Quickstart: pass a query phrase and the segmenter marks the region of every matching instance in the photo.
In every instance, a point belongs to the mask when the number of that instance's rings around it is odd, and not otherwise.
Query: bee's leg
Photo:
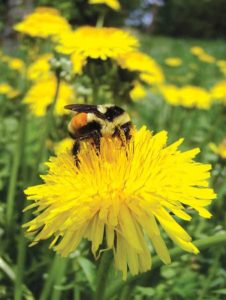
[[[129,141],[131,138],[131,131],[132,123],[130,122],[128,122],[126,123],[119,128],[122,130],[123,130],[126,140]]]
[[[93,144],[95,148],[97,156],[98,154],[99,156],[100,150],[100,141],[101,135],[98,131],[94,131],[92,134]]]
[[[122,146],[125,146],[126,142],[125,133],[124,135],[124,130],[120,127],[116,127],[114,132],[113,137],[118,137],[120,140],[122,144]]]
[[[113,136],[117,136],[121,141],[122,142],[122,146],[126,146],[127,142],[130,140],[131,136],[130,129],[131,131],[131,126],[132,126],[131,122],[128,122],[126,123],[121,126],[116,127]]]
[[[72,149],[72,153],[75,159],[76,166],[78,167],[79,166],[79,162],[78,155],[77,157],[80,147],[80,141],[78,140],[76,140],[73,145]]]

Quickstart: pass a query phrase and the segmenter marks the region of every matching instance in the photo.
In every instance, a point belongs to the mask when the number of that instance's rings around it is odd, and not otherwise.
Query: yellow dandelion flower
[[[133,36],[127,32],[123,30],[116,28],[99,28],[88,26],[78,28],[75,32],[65,33],[61,38],[59,44],[56,49],[60,52],[67,54],[76,53],[81,55],[85,58],[100,59],[105,60],[108,58],[115,58],[120,55],[127,53],[138,47],[138,40]]]
[[[172,105],[180,105],[180,90],[177,86],[173,85],[162,85],[158,87],[160,92],[163,96],[166,101]]]
[[[10,68],[17,71],[22,72],[25,70],[25,65],[23,61],[24,60],[22,60],[18,58],[12,58],[8,60],[8,64],[9,68]]]
[[[38,81],[34,83],[26,95],[23,101],[29,105],[30,109],[34,115],[41,116],[45,115],[47,107],[53,102],[54,97],[56,90],[56,80],[55,76],[52,76],[47,79],[43,79]],[[55,114],[61,115],[65,113],[64,106],[71,103],[75,102],[73,90],[70,85],[63,81],[61,81],[60,86],[59,93],[55,110]]]
[[[89,4],[104,4],[117,11],[120,10],[121,7],[119,1],[117,0],[89,0]]]
[[[34,10],[34,12],[26,16],[23,21],[20,22],[14,26],[14,29],[19,32],[35,37],[47,38],[50,37],[58,37],[66,32],[71,30],[70,26],[66,19],[61,16],[58,10],[48,7],[39,7]]]
[[[182,60],[180,58],[176,57],[170,57],[165,59],[165,64],[171,67],[177,67],[182,65]]]
[[[190,50],[192,54],[198,56],[205,53],[205,51],[202,47],[196,46],[192,46]]]
[[[209,143],[209,146],[212,151],[216,154],[220,156],[221,158],[226,159],[226,138],[224,139],[223,139],[221,143],[218,145],[217,145],[213,143]]]
[[[27,74],[28,79],[33,80],[37,80],[44,79],[48,77],[49,77],[51,69],[50,66],[49,61],[52,57],[52,54],[48,53],[40,56],[28,67]]]
[[[212,101],[211,94],[207,91],[204,89],[200,87],[189,85],[187,86],[185,86],[180,89],[180,99],[181,105],[182,105],[186,107],[195,107],[201,109],[209,109],[212,103]]]
[[[85,66],[87,61],[86,60],[84,56],[80,54],[75,52],[75,54],[74,52],[71,56],[72,68],[72,70],[74,74],[81,74],[84,66]]]
[[[219,60],[215,63],[220,67],[223,66],[221,67],[226,67],[226,60]]]
[[[226,103],[226,80],[223,80],[218,82],[212,87],[211,92],[211,94],[213,98],[217,100],[221,100],[225,105]]]
[[[1,83],[0,86],[0,94],[4,94],[7,95],[12,89],[12,88],[9,84],[5,83]]]
[[[215,57],[212,56],[206,53],[202,53],[204,54],[201,54],[198,56],[199,60],[207,63],[214,63],[216,61]]]
[[[14,98],[19,95],[19,91],[15,89],[10,85],[7,83],[1,83],[0,86],[0,94],[2,94],[9,98]]]
[[[192,54],[196,56],[197,56],[197,58],[201,61],[208,63],[214,63],[216,61],[215,57],[212,56],[205,52],[206,51],[202,48],[197,46],[195,46],[190,49]]]
[[[174,242],[188,252],[199,253],[198,249],[192,244],[191,238],[170,213],[188,222],[191,218],[184,206],[188,206],[199,212],[200,216],[208,219],[211,215],[205,207],[210,204],[215,197],[213,190],[208,187],[208,182],[210,166],[192,161],[200,149],[181,152],[178,148],[184,139],[179,140],[170,146],[166,146],[167,138],[167,133],[163,131],[154,135],[143,126],[139,131],[134,130],[133,136],[127,147],[122,147],[121,141],[116,138],[101,138],[100,155],[87,143],[83,143],[78,156],[80,163],[79,167],[75,165],[75,160],[70,151],[64,152],[53,158],[48,162],[49,173],[42,177],[45,183],[28,188],[25,192],[29,200],[35,201],[28,208],[36,207],[36,217],[25,225],[30,233],[37,231],[34,243],[52,237],[53,239],[50,247],[65,257],[75,250],[82,238],[88,239],[92,245],[92,252],[96,256],[104,242],[105,248],[113,250],[116,268],[123,273],[123,278],[127,278],[127,267],[133,275],[151,269],[151,255],[148,246],[147,237],[160,258],[165,263],[170,263],[170,256],[159,229],[158,222]]]
[[[166,101],[170,103],[172,105],[176,105],[176,106],[180,105],[185,107],[194,108],[205,109],[209,109],[212,103],[212,98],[210,93],[204,89],[200,87],[189,85],[184,86],[180,88],[174,85],[163,85],[159,87],[159,90],[162,94]]]
[[[136,71],[140,73],[140,79],[144,81],[149,84],[159,84],[163,82],[164,80],[164,75],[161,69],[161,68],[153,58],[141,52],[137,51],[133,51],[133,52],[118,56],[117,61],[120,66],[131,71]]]
[[[218,66],[220,70],[223,74],[224,75],[226,76],[226,60],[219,60],[219,62],[218,60],[216,64],[218,65]]]
[[[145,97],[147,93],[144,87],[143,86],[143,85],[136,81],[134,84],[134,86],[132,90],[130,91],[130,95],[131,99],[135,101],[140,100]]]

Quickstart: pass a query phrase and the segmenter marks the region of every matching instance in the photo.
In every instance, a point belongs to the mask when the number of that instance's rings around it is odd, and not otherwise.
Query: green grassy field
[[[29,240],[24,234],[24,230],[20,227],[26,220],[31,218],[31,214],[22,212],[26,201],[22,190],[41,181],[38,176],[47,170],[43,164],[53,152],[53,143],[67,136],[65,117],[58,117],[55,121],[58,129],[56,138],[45,140],[46,136],[43,118],[33,117],[25,105],[21,104],[21,99],[29,87],[29,83],[6,67],[4,62],[0,62],[2,71],[0,75],[0,83],[8,82],[15,88],[21,90],[21,96],[15,99],[8,99],[0,93],[0,235],[1,239],[0,250],[0,299],[27,299],[53,300],[64,299],[90,299],[96,286],[98,268],[100,264],[93,257],[86,241],[82,242],[79,248],[67,258],[63,258],[48,249],[49,241],[43,241],[32,247],[28,247]],[[219,144],[226,135],[226,104],[214,104],[208,109],[187,108],[182,106],[172,106],[150,87],[146,87],[147,94],[144,99],[132,103],[128,108],[137,126],[145,124],[155,132],[162,130],[168,131],[169,143],[182,137],[186,139],[181,148],[185,150],[196,147],[202,149],[197,159],[202,162],[213,164],[211,184],[218,195],[209,209],[213,216],[211,219],[203,219],[191,212],[193,218],[191,222],[180,221],[194,240],[205,239],[219,234],[225,234],[226,217],[225,213],[226,187],[225,175],[226,171],[226,160],[210,150],[209,143]],[[203,249],[200,254],[196,255],[184,252],[173,255],[173,261],[170,265],[156,264],[156,268],[142,276],[138,277],[123,284],[118,273],[112,270],[108,274],[105,299],[132,299],[139,300],[143,299],[168,300],[184,299],[213,300],[226,299],[226,260],[225,243],[218,245]],[[156,37],[141,35],[141,47],[144,52],[152,56],[161,67],[164,73],[167,83],[176,85],[180,87],[184,85],[193,85],[202,87],[209,91],[215,83],[225,78],[216,63],[203,63],[190,53],[191,46],[199,46],[218,60],[226,60],[226,42],[222,40],[197,40],[177,39],[166,37]],[[165,65],[165,59],[169,57],[179,57],[182,61],[182,65],[178,67],[172,67]],[[164,235],[167,245],[170,249],[174,247],[173,243]],[[26,62],[23,51],[18,49],[18,55]]]

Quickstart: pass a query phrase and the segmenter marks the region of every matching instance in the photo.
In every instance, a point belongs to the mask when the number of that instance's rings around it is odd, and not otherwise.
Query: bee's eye
[[[79,113],[77,114],[72,118],[71,123],[73,127],[73,128],[77,129],[82,127],[86,125],[87,123],[87,113]]]

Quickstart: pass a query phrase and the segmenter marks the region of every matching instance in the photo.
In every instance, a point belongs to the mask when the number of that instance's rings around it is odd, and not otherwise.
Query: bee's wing
[[[63,107],[66,109],[68,109],[78,113],[83,112],[88,113],[92,113],[99,117],[99,118],[104,119],[106,118],[104,114],[100,112],[97,108],[97,105],[85,104],[70,104]]]
[[[71,104],[67,105],[63,108],[67,109],[77,112],[93,112],[97,110],[97,106],[96,105],[86,104]]]

